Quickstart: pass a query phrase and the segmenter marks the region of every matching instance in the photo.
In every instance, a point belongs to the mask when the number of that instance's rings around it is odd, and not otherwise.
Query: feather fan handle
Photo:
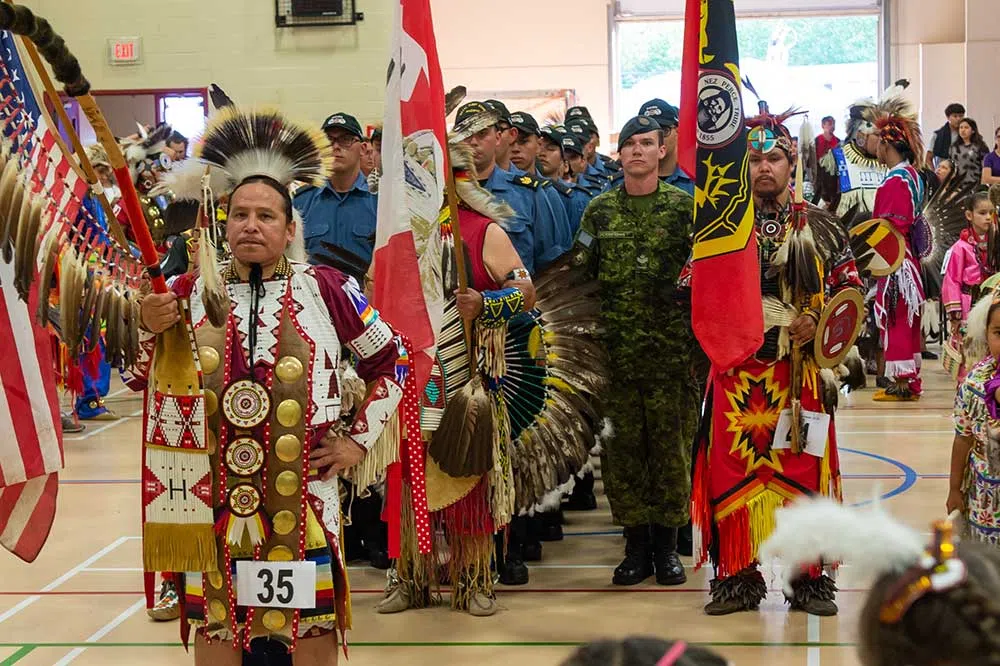
[[[791,593],[791,581],[803,567],[820,561],[849,563],[854,569],[861,569],[863,575],[874,576],[903,571],[918,561],[926,544],[919,533],[895,520],[877,504],[871,509],[863,510],[846,506],[827,498],[801,499],[777,512],[775,530],[760,549],[761,561],[772,558],[780,558],[783,566],[783,587],[787,593]]]
[[[213,116],[195,148],[195,156],[204,163],[218,167],[227,173],[231,180],[238,183],[252,176],[267,176],[287,186],[297,180],[320,186],[329,178],[332,165],[332,147],[323,132],[297,124],[275,110],[243,110],[234,106],[226,106]]]

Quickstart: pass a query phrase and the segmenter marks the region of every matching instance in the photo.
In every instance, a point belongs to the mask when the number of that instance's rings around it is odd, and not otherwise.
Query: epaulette
[[[574,188],[573,184],[567,182],[562,180],[552,179],[548,179],[542,182],[548,185],[550,185],[561,194],[568,197],[572,195]]]
[[[513,182],[516,184],[533,189],[537,189],[540,185],[540,181],[537,179],[529,175],[523,175],[521,176],[517,176],[513,178]]]
[[[299,194],[316,188],[312,184],[300,181],[293,181],[289,186],[289,192],[291,197],[293,198]]]

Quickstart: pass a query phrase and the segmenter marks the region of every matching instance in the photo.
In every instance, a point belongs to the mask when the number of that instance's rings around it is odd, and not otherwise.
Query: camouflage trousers
[[[678,385],[676,379],[666,382],[637,382],[634,378],[617,382],[606,402],[606,414],[611,422],[613,434],[602,442],[602,478],[605,491],[609,499],[615,524],[629,527],[650,524],[657,524],[670,527],[683,527],[689,522],[691,483],[691,442],[697,428],[698,414],[698,400],[691,386]]]

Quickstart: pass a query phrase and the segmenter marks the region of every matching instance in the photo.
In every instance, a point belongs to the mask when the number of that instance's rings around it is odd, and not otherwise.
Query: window
[[[876,13],[826,16],[749,17],[736,19],[742,74],[775,114],[793,106],[808,111],[813,130],[818,132],[820,118],[830,115],[838,120],[838,131],[844,127],[847,107],[859,98],[878,96],[878,71],[879,17]],[[616,124],[619,128],[649,99],[660,97],[675,105],[679,104],[683,33],[683,19],[648,21],[622,21],[618,23],[619,67]],[[744,111],[748,116],[756,113],[756,97],[744,89]],[[793,134],[798,132],[802,117],[795,117],[787,123]]]
[[[168,94],[158,95],[158,107],[157,112],[159,122],[164,122],[170,124],[173,130],[180,133],[189,139],[188,149],[189,153],[193,144],[192,139],[202,133],[206,124],[205,96],[199,93],[183,93],[181,94]]]

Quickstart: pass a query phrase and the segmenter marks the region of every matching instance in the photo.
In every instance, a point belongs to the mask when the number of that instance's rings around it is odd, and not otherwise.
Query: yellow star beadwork
[[[741,372],[736,386],[724,392],[730,408],[725,414],[729,424],[726,431],[734,434],[730,449],[730,454],[739,454],[740,458],[747,461],[747,474],[764,465],[782,473],[783,469],[778,452],[771,448],[774,432],[787,399],[787,392],[774,379],[774,367],[759,375]]]

